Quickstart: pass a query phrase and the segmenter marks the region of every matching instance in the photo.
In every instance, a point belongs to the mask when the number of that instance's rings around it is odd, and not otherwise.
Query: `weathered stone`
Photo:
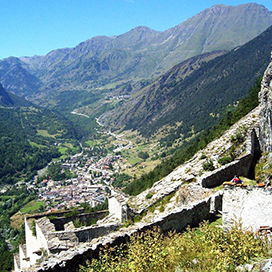
[[[242,226],[245,230],[251,230],[256,231],[262,226],[268,226],[272,227],[272,191],[262,188],[230,188],[224,190],[223,201],[223,225],[224,229],[229,229],[236,223],[241,222]]]
[[[258,271],[263,272],[272,272],[272,259],[269,259],[262,261],[260,265],[260,270]]]

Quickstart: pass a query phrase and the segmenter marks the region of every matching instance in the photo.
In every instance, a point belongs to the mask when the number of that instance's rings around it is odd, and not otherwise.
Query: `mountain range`
[[[175,133],[187,136],[199,132],[216,123],[234,104],[246,95],[249,89],[263,72],[269,60],[271,40],[272,13],[263,6],[253,3],[236,6],[217,5],[205,10],[174,27],[162,32],[156,31],[144,26],[137,27],[122,35],[110,37],[102,36],[94,37],[73,48],[57,49],[44,56],[23,57],[19,58],[11,57],[0,61],[0,81],[7,91],[13,92],[7,96],[2,89],[1,103],[12,103],[8,97],[16,95],[22,96],[37,104],[55,109],[69,116],[73,109],[93,117],[99,117],[102,122],[112,128],[136,129],[148,137],[165,125],[178,126]]]
[[[74,48],[67,48],[55,50],[44,56],[39,56],[4,59],[0,61],[0,81],[6,89],[22,96],[26,96],[39,103],[50,100],[56,93],[73,90],[79,91],[84,90],[91,92],[97,89],[110,89],[123,84],[134,82],[140,79],[155,79],[177,64],[196,55],[217,50],[230,50],[247,42],[261,33],[272,24],[272,13],[263,6],[256,4],[244,4],[246,5],[233,6],[217,5],[203,11],[193,17],[174,27],[162,32],[153,30],[144,26],[139,26],[124,34],[112,37],[98,36],[81,43]]]
[[[196,133],[209,127],[215,124],[218,120],[234,102],[238,101],[248,94],[249,89],[253,87],[258,78],[262,76],[264,71],[270,60],[270,56],[272,40],[272,26],[260,35],[251,41],[240,47],[236,48],[225,54],[220,53],[216,58],[206,62],[199,63],[200,60],[206,58],[207,54],[197,56],[181,63],[175,66],[152,83],[139,91],[117,108],[107,112],[101,116],[100,121],[105,124],[113,128],[137,129],[145,135],[149,135],[155,132],[164,125],[173,125],[176,123],[181,123],[179,133],[185,134],[192,130]]]

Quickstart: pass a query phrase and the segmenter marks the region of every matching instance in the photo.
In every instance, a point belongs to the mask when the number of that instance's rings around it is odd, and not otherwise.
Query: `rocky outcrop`
[[[267,152],[271,151],[272,149],[272,80],[272,54],[271,56],[271,61],[264,74],[264,76],[262,82],[262,86],[261,90],[259,94],[260,108],[260,143],[262,151]]]
[[[272,219],[271,215],[272,211],[272,192],[271,188],[264,188],[250,187],[248,188],[228,188],[224,190],[223,199],[223,228],[226,230],[231,229],[236,223],[241,223],[241,227],[245,230],[251,230],[255,232],[259,230],[261,226],[267,226],[272,227]]]

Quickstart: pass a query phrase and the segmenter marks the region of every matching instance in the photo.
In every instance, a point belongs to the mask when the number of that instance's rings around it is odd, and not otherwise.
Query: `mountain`
[[[246,5],[233,6],[217,5],[203,11],[177,26],[162,32],[153,30],[144,26],[137,27],[128,32],[118,36],[109,37],[103,36],[94,37],[80,44],[74,48],[67,48],[55,50],[44,56],[24,57],[17,59],[18,64],[10,66],[6,64],[10,59],[0,60],[0,67],[6,67],[5,74],[0,72],[0,79],[6,89],[13,91],[17,94],[22,95],[32,96],[32,100],[40,101],[47,100],[47,97],[57,92],[86,90],[91,91],[95,88],[105,89],[147,78],[155,79],[175,65],[191,57],[216,50],[229,50],[247,42],[261,33],[272,24],[272,13],[262,6],[257,4],[244,4]],[[20,72],[15,81],[9,76],[14,74],[13,69]],[[25,88],[29,83],[29,89]]]
[[[29,107],[34,105],[30,102],[21,97],[18,96],[5,90],[1,84],[0,85],[0,107]]]
[[[164,125],[172,126],[178,123],[181,124],[178,131],[178,135],[183,134],[188,137],[193,133],[197,133],[214,125],[222,115],[226,113],[226,109],[235,103],[247,94],[249,90],[263,73],[269,62],[272,39],[272,26],[260,35],[240,48],[233,49],[228,53],[220,56],[208,62],[204,62],[192,72],[184,78],[181,76],[184,71],[184,62],[174,67],[151,84],[138,92],[119,107],[103,115],[100,119],[103,123],[113,128],[137,129],[143,134],[147,136],[155,132]]]
[[[22,96],[25,96],[30,93],[34,93],[38,91],[42,84],[40,80],[30,73],[25,69],[26,65],[19,59],[14,57],[10,57],[1,61],[0,62],[0,81],[6,90],[13,92]]]
[[[14,103],[9,95],[5,90],[1,84],[0,85],[0,106],[12,106]]]

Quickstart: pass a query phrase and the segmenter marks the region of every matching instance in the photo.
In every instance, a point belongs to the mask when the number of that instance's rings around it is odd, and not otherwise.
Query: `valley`
[[[46,212],[60,212],[73,216],[83,209],[89,213],[107,209],[112,192],[124,193],[134,214],[132,218],[127,217],[123,224],[129,227],[147,215],[146,219],[152,221],[165,211],[170,212],[175,201],[181,206],[208,196],[222,188],[208,189],[200,184],[195,184],[198,178],[234,163],[245,151],[245,140],[249,127],[239,126],[236,132],[226,138],[222,147],[204,151],[208,144],[222,136],[229,128],[259,105],[258,93],[265,83],[261,83],[264,72],[270,62],[272,38],[272,13],[263,6],[252,3],[235,6],[216,5],[199,13],[178,25],[164,31],[156,31],[142,25],[120,35],[110,37],[104,36],[93,37],[72,48],[56,49],[43,56],[11,57],[0,60],[0,271],[12,270],[12,255],[25,240],[24,217]],[[256,185],[254,169],[249,180],[245,177],[246,183]],[[263,170],[256,177],[258,181],[269,177]],[[253,112],[249,123],[254,122],[258,113]],[[81,222],[73,220],[78,228],[86,226]],[[187,203],[183,198],[182,194],[188,196]],[[188,193],[188,188],[192,188],[192,193]],[[186,169],[181,166],[187,162]]]

